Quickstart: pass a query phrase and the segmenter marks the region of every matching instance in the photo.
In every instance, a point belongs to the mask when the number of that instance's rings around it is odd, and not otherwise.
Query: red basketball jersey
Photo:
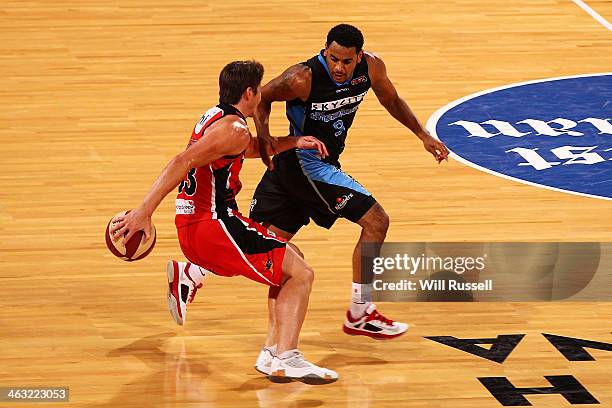
[[[225,156],[207,165],[191,169],[180,184],[176,201],[176,212],[175,223],[178,228],[203,220],[217,219],[220,212],[227,214],[233,210],[238,210],[235,198],[242,186],[238,176],[244,159],[244,151],[240,154],[233,156]],[[239,110],[228,104],[219,104],[206,112],[195,126],[187,148],[199,141],[208,127],[218,120],[229,115],[236,115],[245,119]]]

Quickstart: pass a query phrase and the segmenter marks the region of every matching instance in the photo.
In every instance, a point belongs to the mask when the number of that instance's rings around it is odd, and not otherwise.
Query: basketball
[[[145,235],[143,231],[137,231],[124,247],[122,240],[113,241],[110,231],[112,224],[113,224],[112,219],[118,216],[127,214],[130,210],[119,213],[112,217],[106,227],[105,236],[106,244],[111,253],[119,258],[129,262],[138,260],[144,258],[151,252],[155,245],[156,241],[156,230],[154,225],[152,225],[151,238],[145,242]]]

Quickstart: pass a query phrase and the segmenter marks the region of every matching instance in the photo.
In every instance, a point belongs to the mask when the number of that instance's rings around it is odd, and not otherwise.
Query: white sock
[[[276,344],[275,344],[271,346],[265,346],[264,345],[263,350],[266,350],[271,353],[272,356],[275,356],[276,354]]]
[[[373,288],[372,283],[368,284],[364,284],[352,282],[352,302],[350,308],[350,313],[353,318],[359,318],[363,316],[371,303],[372,297],[371,293]]]
[[[186,265],[186,271],[191,279],[195,284],[196,286],[203,282],[204,278],[211,272],[195,264],[191,263],[188,262],[187,265],[189,266],[188,270]]]

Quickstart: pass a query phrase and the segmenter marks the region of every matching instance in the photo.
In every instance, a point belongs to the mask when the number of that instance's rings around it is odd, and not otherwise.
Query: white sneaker
[[[289,357],[281,359],[276,355],[272,360],[269,377],[272,382],[285,383],[297,380],[309,384],[326,384],[334,382],[338,379],[338,374],[334,371],[321,367],[315,365],[305,360],[302,354],[296,348]]]
[[[172,260],[167,263],[167,271],[168,287],[167,296],[168,308],[175,322],[180,325],[185,324],[187,302],[192,303],[198,288],[202,287],[201,283],[196,286],[189,275],[189,270],[193,265],[190,263],[180,262]]]
[[[358,319],[354,319],[348,310],[345,321],[343,325],[343,331],[350,335],[364,335],[379,340],[386,340],[395,338],[404,334],[408,328],[408,324],[393,321],[378,313],[375,304],[371,303],[364,315]]]
[[[255,364],[254,367],[257,371],[265,375],[270,375],[270,369],[273,358],[274,357],[270,349],[264,346],[260,352]]]

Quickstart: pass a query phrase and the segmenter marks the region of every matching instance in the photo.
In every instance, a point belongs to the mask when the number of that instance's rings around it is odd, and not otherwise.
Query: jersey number
[[[183,180],[180,184],[178,190],[180,194],[184,191],[186,195],[191,196],[195,194],[197,187],[197,181],[195,177],[196,168],[192,168],[187,175],[187,180]]]
[[[332,123],[333,128],[337,130],[334,135],[337,137],[341,136],[346,130],[342,119],[339,119]]]

